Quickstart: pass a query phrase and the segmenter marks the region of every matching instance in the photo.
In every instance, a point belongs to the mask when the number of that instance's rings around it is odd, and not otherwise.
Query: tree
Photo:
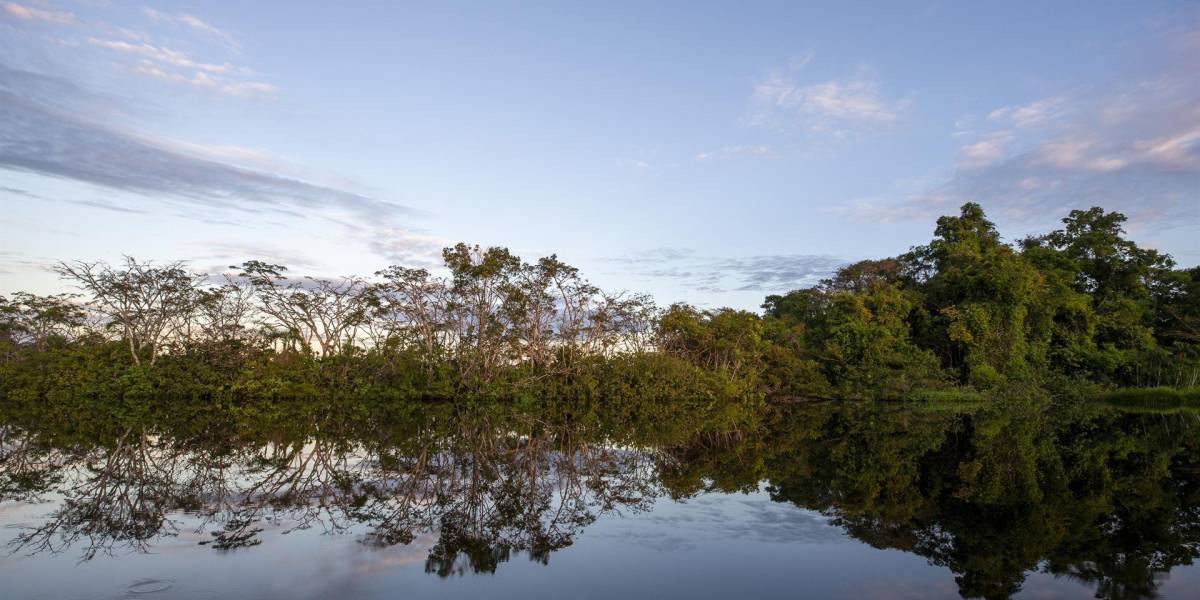
[[[1157,353],[1154,331],[1156,304],[1166,304],[1178,291],[1179,281],[1172,276],[1173,259],[1152,249],[1144,249],[1124,237],[1126,217],[1118,212],[1107,212],[1097,206],[1087,210],[1075,210],[1062,220],[1064,227],[1036,239],[1035,243],[1054,253],[1068,271],[1073,272],[1073,284],[1075,291],[1088,297],[1094,314],[1091,336],[1095,349],[1089,355],[1090,370],[1094,373],[1126,381],[1136,378],[1137,362]]]
[[[887,258],[878,260],[864,260],[843,267],[837,271],[834,277],[822,282],[822,287],[832,290],[848,291],[854,293],[867,293],[878,287],[902,282],[905,277],[904,264],[899,258]]]
[[[32,346],[41,351],[52,338],[70,340],[84,324],[87,316],[85,308],[77,300],[78,296],[71,294],[61,294],[46,296],[40,296],[23,292],[16,292],[11,299],[0,296],[0,338],[15,346]]]
[[[937,387],[943,382],[937,359],[930,351],[915,346],[910,337],[909,316],[919,308],[920,294],[902,289],[898,284],[877,287],[868,293],[855,294],[847,291],[834,291],[821,333],[820,358],[829,382],[838,388],[842,397],[875,397],[898,398],[918,387]]]
[[[450,295],[449,284],[443,279],[434,277],[425,269],[416,269],[392,266],[375,274],[385,280],[374,287],[375,302],[372,325],[378,325],[384,333],[384,337],[377,337],[377,345],[385,339],[393,341],[403,347],[418,347],[426,357],[431,359],[445,351],[452,341],[448,337],[448,330]]]
[[[91,296],[90,307],[106,318],[108,328],[119,330],[121,338],[127,342],[133,362],[140,365],[145,358],[153,366],[165,344],[177,337],[191,322],[197,306],[197,290],[203,276],[188,272],[183,262],[171,262],[159,267],[150,261],[140,262],[127,255],[120,266],[114,267],[102,262],[60,262],[55,269],[60,276],[73,282]]]
[[[192,335],[205,343],[252,342],[258,338],[252,327],[252,321],[255,315],[254,294],[253,288],[227,275],[222,285],[199,290],[197,300],[197,332]]]
[[[511,345],[512,310],[504,310],[505,299],[510,299],[513,292],[513,278],[520,268],[520,260],[506,248],[498,247],[482,248],[459,243],[455,247],[443,249],[443,259],[451,274],[451,301],[449,308],[454,339],[461,368],[468,379],[490,380],[499,366],[505,363],[505,349]]]
[[[662,351],[685,359],[703,368],[720,370],[735,376],[756,378],[762,369],[762,356],[765,349],[761,319],[753,313],[726,308],[713,311],[702,311],[685,304],[674,304],[665,311],[658,321],[657,347]]]
[[[1044,239],[1047,244],[1063,253],[1077,268],[1076,286],[1079,291],[1090,294],[1098,306],[1113,298],[1131,298],[1139,301],[1148,299],[1152,289],[1175,264],[1171,258],[1152,249],[1143,249],[1125,238],[1123,225],[1128,219],[1120,212],[1105,212],[1100,206],[1085,210],[1074,210],[1063,220],[1064,228],[1047,234]]]
[[[1011,247],[1001,242],[999,233],[977,203],[963,204],[958,217],[945,216],[938,219],[934,240],[928,245],[915,248],[903,257],[908,271],[926,295],[930,313],[937,316],[922,341],[938,351],[946,365],[958,370],[962,379],[983,385],[992,385],[1007,377],[1028,377],[1031,373],[1030,361],[1040,356],[1030,336],[1030,314],[1037,308],[1043,288],[1042,276]]]
[[[1156,321],[1156,332],[1166,345],[1200,345],[1200,267],[1194,267],[1190,269],[1175,271],[1172,275],[1175,283],[1169,287],[1171,291],[1158,298]]]
[[[255,261],[247,261],[241,265],[239,276],[245,278],[252,287],[258,300],[258,310],[268,317],[267,326],[276,329],[289,347],[299,346],[302,352],[317,352],[322,356],[329,356],[353,344],[357,339],[359,330],[368,320],[371,297],[369,288],[363,280],[355,277],[345,277],[334,280],[306,277],[302,280],[288,281],[284,274],[286,267]]]

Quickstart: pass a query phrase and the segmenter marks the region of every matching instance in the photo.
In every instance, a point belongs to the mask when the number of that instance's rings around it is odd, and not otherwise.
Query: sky
[[[60,260],[183,259],[196,271],[216,273],[249,259],[268,260],[314,276],[367,275],[390,265],[437,267],[441,248],[459,242],[504,246],[529,259],[553,253],[605,289],[651,292],[659,301],[755,309],[766,295],[811,285],[845,262],[899,254],[931,239],[935,219],[979,201],[1008,241],[1053,230],[1070,210],[1097,206],[1126,213],[1130,238],[1173,255],[1183,267],[1200,263],[1200,2],[717,2],[257,2],[150,3],[91,0],[0,0],[0,292],[52,293],[67,289],[48,269]]]

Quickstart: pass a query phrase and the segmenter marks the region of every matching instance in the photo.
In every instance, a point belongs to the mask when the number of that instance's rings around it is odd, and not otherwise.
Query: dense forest
[[[1123,214],[1096,209],[1072,211],[1059,230],[1007,244],[978,204],[965,204],[959,215],[939,218],[932,241],[898,256],[849,264],[816,287],[766,297],[761,314],[727,308],[706,311],[683,303],[660,308],[647,296],[602,291],[553,255],[528,263],[503,248],[459,245],[444,250],[445,275],[395,265],[368,278],[292,278],[284,266],[249,260],[222,277],[191,272],[184,263],[125,262],[63,262],[55,269],[78,293],[42,296],[19,292],[0,299],[0,396],[9,400],[70,402],[173,396],[228,401],[246,398],[470,399],[575,398],[704,399],[819,398],[925,399],[994,397],[1015,391],[1082,397],[1123,387],[1195,388],[1200,376],[1200,268],[1178,269],[1171,257],[1126,239]]]

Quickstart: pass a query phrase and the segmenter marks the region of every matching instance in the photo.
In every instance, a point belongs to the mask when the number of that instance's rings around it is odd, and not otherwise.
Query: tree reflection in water
[[[520,409],[508,404],[458,407],[437,404],[373,411],[171,409],[144,416],[69,422],[34,413],[10,414],[0,432],[0,502],[53,502],[48,518],[18,531],[8,548],[24,554],[79,549],[83,560],[120,551],[148,551],[163,536],[179,535],[184,519],[219,552],[254,546],[266,535],[313,527],[332,533],[351,532],[369,546],[393,546],[433,535],[425,566],[430,573],[491,572],[518,552],[544,564],[607,511],[644,511],[658,498],[765,489],[773,500],[824,512],[849,535],[874,547],[904,549],[952,571],[963,597],[1007,598],[1019,591],[1028,573],[1038,571],[1089,584],[1100,598],[1154,598],[1166,573],[1200,555],[1200,421],[1195,412],[1132,412],[1094,406],[1050,407],[1034,402],[942,408],[858,403],[831,403],[770,407],[608,405]]]
[[[199,529],[212,537],[200,543],[225,551],[259,544],[266,525],[281,526],[281,533],[317,526],[335,534],[365,524],[364,543],[380,546],[411,543],[420,532],[437,532],[438,539],[428,556],[427,569],[444,576],[463,569],[490,572],[517,550],[545,563],[551,552],[571,544],[573,537],[601,513],[618,508],[640,510],[660,494],[647,453],[611,444],[585,430],[511,414],[503,416],[477,411],[456,415],[450,428],[425,429],[419,424],[398,443],[367,437],[326,435],[315,426],[310,435],[271,440],[227,438],[211,445],[146,426],[126,428],[104,445],[60,447],[41,441],[41,432],[10,425],[4,429],[0,463],[3,480],[1,501],[33,501],[57,491],[63,498],[45,522],[22,530],[9,544],[15,553],[60,552],[79,545],[84,561],[120,550],[147,551],[158,537],[179,534],[178,510],[202,517]]]

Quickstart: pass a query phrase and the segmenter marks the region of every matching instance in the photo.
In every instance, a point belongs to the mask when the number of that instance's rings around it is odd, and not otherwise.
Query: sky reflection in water
[[[1195,412],[1135,413],[1100,407],[1062,409],[1035,405],[940,409],[861,404],[758,408],[668,407],[551,412],[499,407],[416,406],[399,417],[365,412],[352,417],[304,410],[278,415],[172,408],[150,417],[51,423],[39,414],[7,414],[0,446],[0,532],[10,553],[0,559],[4,598],[145,598],[622,597],[1004,598],[1187,597],[1200,591],[1200,573],[1189,564],[1200,551],[1200,443]]]

